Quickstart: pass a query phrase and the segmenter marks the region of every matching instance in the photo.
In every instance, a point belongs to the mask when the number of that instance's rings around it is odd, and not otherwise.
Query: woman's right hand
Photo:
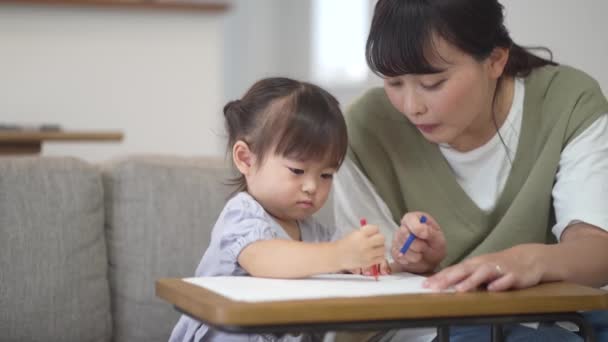
[[[415,273],[425,273],[434,271],[442,260],[446,257],[447,250],[445,237],[439,226],[432,216],[426,213],[420,212],[409,212],[404,215],[402,219],[400,228],[395,232],[392,244],[391,255],[400,270],[392,270],[395,271],[403,271]],[[411,233],[417,236],[405,254],[401,254],[400,250]],[[426,217],[426,223],[420,223],[422,215]]]
[[[353,231],[337,242],[337,256],[342,269],[347,270],[362,268],[367,268],[373,265],[382,263],[385,259],[385,238],[380,232],[378,227],[374,225],[366,225]]]

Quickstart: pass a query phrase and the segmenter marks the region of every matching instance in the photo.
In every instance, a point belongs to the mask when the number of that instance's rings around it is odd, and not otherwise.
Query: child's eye
[[[299,175],[304,174],[304,170],[295,168],[288,167],[289,170],[293,173],[297,175]]]
[[[325,173],[321,174],[321,177],[324,179],[331,179],[333,178],[333,174],[329,173]]]

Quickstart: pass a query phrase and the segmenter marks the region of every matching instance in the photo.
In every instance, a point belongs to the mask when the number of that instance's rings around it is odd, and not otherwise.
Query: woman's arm
[[[490,290],[501,290],[534,286],[540,282],[563,280],[594,286],[602,286],[608,284],[608,190],[608,115],[603,115],[571,142],[563,151],[560,160],[559,170],[553,190],[553,198],[557,224],[551,229],[561,243],[554,245],[532,244],[522,244],[500,252],[475,257],[447,268],[429,279],[428,286],[439,289],[454,285],[457,290],[467,291],[487,283]]]
[[[566,281],[598,287],[608,284],[608,232],[584,223],[579,223],[566,228],[561,243],[552,245],[538,244],[522,244],[500,252],[475,257],[458,264],[449,267],[428,279],[426,285],[435,289],[444,289],[451,286],[455,287],[457,291],[471,291],[486,283],[489,291],[499,291],[516,288],[527,288],[542,282],[559,281]]]
[[[568,144],[561,154],[559,168],[553,190],[553,203],[557,221],[552,230],[560,242],[557,246],[552,246],[548,250],[545,261],[549,264],[545,280],[559,279],[597,286],[608,284],[608,133],[608,114],[604,114]]]
[[[543,265],[544,272],[541,281],[566,281],[578,283],[596,287],[600,287],[608,284],[608,232],[597,227],[584,223],[578,223],[568,227],[564,232],[559,244],[546,246],[545,250],[540,253],[538,258]]]

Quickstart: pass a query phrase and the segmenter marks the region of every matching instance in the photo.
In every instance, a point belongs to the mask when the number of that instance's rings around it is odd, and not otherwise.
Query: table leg
[[[449,342],[450,336],[450,330],[449,325],[441,325],[437,326],[437,341],[440,342]]]
[[[503,331],[502,326],[501,324],[492,324],[491,328],[491,332],[492,336],[491,337],[491,341],[496,342],[502,342],[504,339]]]
[[[574,320],[573,318],[572,322],[576,324],[579,328],[579,334],[583,337],[585,342],[596,342],[595,335],[593,328],[579,313],[580,320]]]

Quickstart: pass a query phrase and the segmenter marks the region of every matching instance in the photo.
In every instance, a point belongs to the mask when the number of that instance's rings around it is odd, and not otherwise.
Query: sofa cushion
[[[1,157],[0,162],[0,329],[2,341],[109,341],[111,337],[109,290],[107,278],[107,256],[104,235],[104,224],[103,192],[100,173],[94,168],[83,162],[70,158],[33,158]]]
[[[171,306],[155,296],[155,280],[165,277],[186,277],[192,275],[208,244],[211,229],[221,210],[231,190],[225,183],[228,171],[222,159],[163,157],[142,156],[115,161],[104,166],[103,176],[106,195],[106,219],[110,266],[110,283],[112,290],[112,303],[115,342],[167,341],[171,331],[180,314]]]
[[[222,158],[195,158],[139,156],[115,161],[104,165],[103,177],[106,199],[106,223],[110,265],[110,283],[112,295],[114,338],[115,342],[167,341],[173,327],[180,315],[173,307],[155,296],[155,281],[160,278],[173,277],[191,277],[208,245],[212,228],[230,194],[235,188],[225,185],[232,174],[227,162]],[[319,218],[332,224],[332,210],[330,206],[322,210]]]

